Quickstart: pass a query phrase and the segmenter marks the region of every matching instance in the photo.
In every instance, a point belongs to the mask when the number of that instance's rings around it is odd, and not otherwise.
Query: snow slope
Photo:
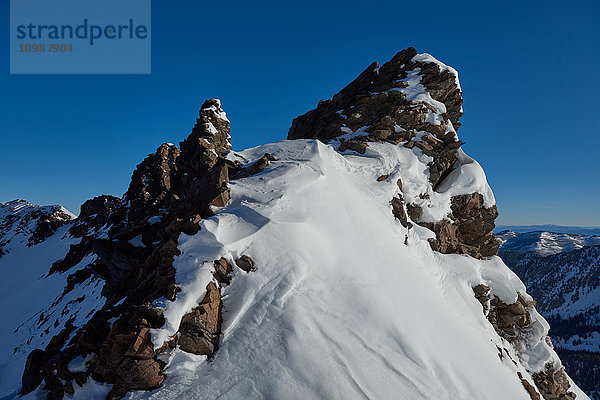
[[[163,387],[154,392],[134,392],[128,398],[174,399],[179,398],[259,399],[390,398],[417,399],[530,399],[516,375],[519,370],[528,381],[534,382],[527,371],[539,371],[547,361],[560,362],[544,340],[547,323],[535,312],[534,333],[520,355],[496,334],[471,289],[480,282],[492,286],[493,294],[509,304],[516,300],[517,292],[526,293],[523,284],[496,256],[484,261],[465,256],[435,254],[425,240],[429,235],[427,229],[405,229],[392,216],[389,201],[398,190],[395,183],[402,171],[405,197],[426,187],[426,177],[421,170],[424,166],[412,150],[386,144],[371,144],[363,157],[350,152],[342,155],[321,142],[298,140],[265,145],[240,153],[251,162],[267,152],[278,158],[263,173],[232,183],[232,202],[201,223],[202,229],[197,235],[180,237],[179,246],[182,253],[174,263],[182,290],[176,301],[165,306],[166,325],[152,333],[156,345],[175,333],[182,316],[203,298],[206,284],[211,280],[212,261],[222,256],[231,261],[245,253],[256,261],[257,272],[244,273],[236,268],[231,285],[224,287],[224,325],[220,348],[212,360],[175,350],[167,357],[167,379]],[[510,357],[499,358],[499,348],[509,348]],[[377,176],[392,172],[384,182],[376,182]],[[440,197],[440,207],[444,207],[443,194],[431,193]],[[574,387],[579,399],[587,397]]]

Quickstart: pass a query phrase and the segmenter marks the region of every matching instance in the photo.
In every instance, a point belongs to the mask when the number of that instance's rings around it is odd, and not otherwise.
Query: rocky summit
[[[538,314],[525,286],[496,255],[500,245],[493,233],[498,212],[481,166],[464,152],[458,134],[463,98],[456,70],[410,47],[382,65],[374,63],[331,99],[319,102],[316,108],[293,120],[287,140],[238,152],[232,150],[229,121],[218,99],[205,100],[190,134],[179,145],[163,144],[138,165],[122,198],[102,194],[84,203],[77,218],[58,206],[38,208],[22,201],[1,204],[0,267],[7,277],[0,286],[8,301],[0,338],[0,397],[132,399],[322,399],[347,398],[466,399],[584,399],[588,397],[569,379],[548,335],[549,324]]]

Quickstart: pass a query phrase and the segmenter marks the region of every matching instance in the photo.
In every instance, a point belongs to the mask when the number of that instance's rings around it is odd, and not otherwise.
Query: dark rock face
[[[229,199],[229,191],[227,185],[229,181],[229,163],[224,158],[225,154],[231,149],[229,122],[221,108],[220,101],[213,99],[205,101],[200,111],[200,116],[189,137],[180,143],[181,153],[177,160],[177,167],[175,199],[172,209],[176,215],[186,215],[199,214],[205,216],[211,215],[210,206],[223,207]]]
[[[121,199],[110,195],[101,195],[88,200],[81,205],[80,209],[80,213],[74,224],[69,230],[72,235],[76,237],[82,237],[88,234],[92,234],[96,230],[106,225],[110,225],[115,226],[125,219],[125,210],[121,203]]]
[[[172,193],[172,177],[176,170],[175,162],[180,153],[179,149],[175,145],[163,144],[154,153],[150,155],[141,163],[136,168],[134,172],[127,192],[125,195],[125,201],[129,201],[128,219],[134,223],[141,221],[149,216],[155,215],[161,211],[168,208]]]
[[[115,384],[109,398],[120,399],[130,390],[150,390],[161,385],[165,378],[162,372],[164,366],[155,353],[149,329],[164,325],[164,316],[149,304],[161,296],[174,301],[179,288],[175,280],[174,257],[178,255],[177,240],[181,233],[196,234],[201,220],[212,215],[211,207],[224,207],[229,199],[229,168],[239,170],[238,166],[223,159],[230,148],[229,123],[218,100],[208,100],[201,106],[200,115],[189,137],[180,144],[181,151],[175,145],[164,144],[137,166],[127,192],[122,199],[110,196],[100,196],[83,203],[80,215],[70,228],[70,234],[81,241],[71,246],[65,258],[54,263],[49,273],[67,272],[90,254],[97,258],[91,264],[69,275],[63,296],[79,284],[94,276],[104,279],[103,296],[107,299],[105,307],[94,314],[69,343],[57,336],[50,341],[55,344],[51,350],[37,350],[30,355],[28,365],[23,374],[23,391],[32,391],[44,381],[47,390],[58,400],[72,391],[72,377],[65,366],[79,355],[94,354],[88,369],[79,380],[91,375],[95,380]],[[207,296],[182,323],[179,344],[184,350],[211,356],[218,347],[221,313],[220,290],[214,283],[207,288]],[[216,274],[219,283],[228,283],[231,266],[219,259]],[[112,325],[108,321],[117,318]],[[252,169],[259,172],[260,166]],[[266,164],[273,158],[266,158]]]

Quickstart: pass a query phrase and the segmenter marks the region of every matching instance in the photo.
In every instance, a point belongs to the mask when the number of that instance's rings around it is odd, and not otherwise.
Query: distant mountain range
[[[589,235],[600,235],[600,227],[588,227],[566,226],[547,224],[545,225],[525,225],[521,226],[501,225],[497,225],[493,232],[499,233],[508,230],[520,233],[524,233],[538,231],[542,231],[556,233],[578,234]]]
[[[498,232],[496,236],[502,244],[502,250],[507,251],[516,251],[519,253],[524,253],[532,251],[543,257],[575,250],[580,249],[586,246],[595,246],[600,245],[600,236],[579,234],[558,233],[545,231],[538,231],[519,233],[511,230]]]
[[[537,303],[536,308],[548,321],[551,327],[550,335],[558,353],[569,374],[582,389],[593,399],[600,399],[600,236],[539,231],[521,233],[510,230],[497,233],[497,237],[502,243],[499,255],[503,260],[522,280]]]

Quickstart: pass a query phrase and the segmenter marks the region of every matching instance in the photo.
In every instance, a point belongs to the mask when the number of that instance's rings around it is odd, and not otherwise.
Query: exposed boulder
[[[220,283],[230,284],[231,279],[230,275],[232,271],[232,267],[230,263],[224,258],[220,258],[220,259],[215,261],[214,264],[215,271],[214,276],[217,281]]]
[[[179,329],[179,335],[177,343],[181,350],[191,353],[211,357],[218,347],[218,342],[221,331],[221,312],[222,304],[220,290],[214,282],[210,282],[206,288],[207,293],[201,303],[190,312],[183,317]]]
[[[253,175],[257,174],[261,172],[269,165],[271,161],[276,161],[277,159],[273,156],[271,154],[265,153],[261,158],[246,168],[242,168],[238,170],[233,173],[231,179],[239,179],[246,178]]]
[[[236,265],[241,269],[246,272],[251,272],[256,271],[256,269],[254,265],[254,261],[248,256],[244,255],[239,258],[235,260]]]
[[[402,197],[400,194],[394,197],[390,203],[392,207],[392,212],[395,217],[400,221],[403,226],[409,228],[413,225],[408,221]]]

